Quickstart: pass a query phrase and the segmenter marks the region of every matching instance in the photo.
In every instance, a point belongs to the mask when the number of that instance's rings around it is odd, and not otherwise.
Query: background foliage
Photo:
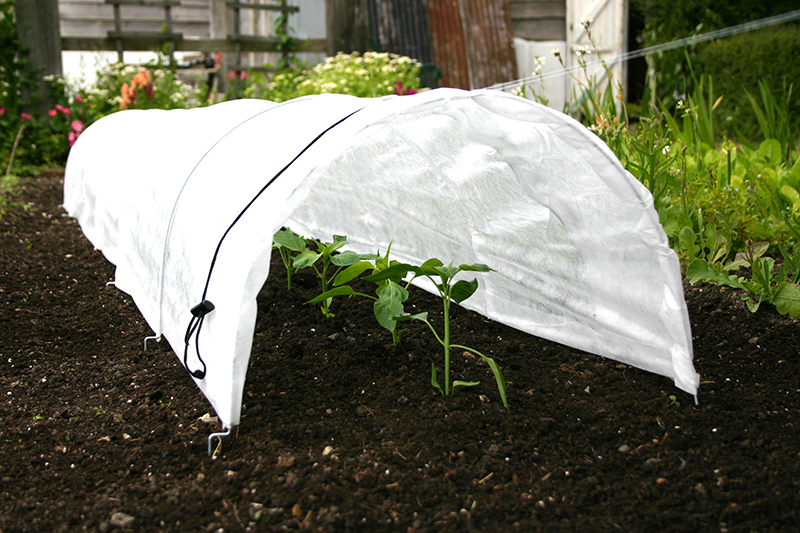
[[[792,25],[752,32],[713,42],[701,49],[697,55],[697,64],[700,70],[710,75],[713,80],[715,93],[724,96],[717,111],[721,119],[719,134],[734,137],[740,134],[749,139],[755,139],[759,133],[758,123],[746,94],[759,95],[759,81],[765,81],[776,96],[783,92],[784,87],[793,86],[795,94],[800,90],[800,26]],[[794,98],[789,111],[789,120],[800,124],[800,100]]]
[[[730,0],[723,2],[716,0],[631,0],[631,8],[645,16],[645,28],[639,38],[643,47],[666,43],[679,39],[749,22],[799,9],[800,0]],[[721,67],[710,61],[700,62],[697,55],[713,44],[703,43],[688,48],[665,52],[655,56],[657,97],[671,107],[685,95],[692,92],[694,85],[690,64],[695,66],[696,75],[704,72],[715,78],[723,73]],[[756,66],[749,61],[750,53],[739,56],[731,56],[727,60],[738,64],[742,70]],[[741,39],[745,41],[757,41],[761,38],[751,34],[742,34]],[[787,25],[788,31],[799,33],[797,24]],[[773,72],[782,70],[774,66],[781,64],[770,60],[766,65],[772,65]],[[643,99],[648,102],[650,94]],[[758,90],[755,86],[750,90]]]

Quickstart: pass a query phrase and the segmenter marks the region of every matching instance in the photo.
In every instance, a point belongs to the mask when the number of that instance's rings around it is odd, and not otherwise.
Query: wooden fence
[[[166,44],[173,51],[187,51],[207,53],[222,52],[277,52],[280,40],[276,37],[266,37],[245,32],[241,26],[241,18],[237,21],[237,13],[248,10],[295,11],[299,8],[285,4],[275,4],[272,0],[267,4],[258,1],[194,0],[59,0],[60,27],[62,51],[140,51],[161,50]],[[321,39],[309,40],[297,40],[298,52],[326,52],[326,41]]]

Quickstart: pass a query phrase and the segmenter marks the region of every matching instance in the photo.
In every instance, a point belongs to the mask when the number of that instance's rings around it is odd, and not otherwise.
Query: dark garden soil
[[[693,329],[696,366],[702,377],[699,407],[665,378],[524,334],[458,308],[454,315],[454,339],[496,357],[509,383],[510,412],[503,409],[489,368],[481,361],[456,352],[453,371],[459,379],[480,379],[483,384],[442,399],[430,385],[430,361],[441,362],[438,346],[421,323],[414,323],[398,347],[373,321],[370,302],[354,298],[334,302],[335,318],[325,320],[315,307],[302,305],[317,289],[309,276],[298,275],[290,293],[278,262],[258,300],[260,310],[246,387],[242,424],[213,459],[206,454],[207,436],[221,427],[202,415],[214,412],[164,341],[144,353],[141,340],[151,333],[128,295],[104,284],[113,279],[113,266],[85,240],[76,222],[60,209],[62,180],[57,176],[25,180],[19,203],[0,222],[0,531],[285,531],[462,531],[691,532],[800,531],[800,324],[767,307],[751,315],[737,293],[716,287],[685,286]],[[410,300],[420,310],[436,310],[435,301],[416,290]]]

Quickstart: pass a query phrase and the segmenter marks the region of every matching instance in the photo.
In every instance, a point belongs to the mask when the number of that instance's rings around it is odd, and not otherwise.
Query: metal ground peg
[[[162,337],[161,335],[156,335],[154,336],[148,336],[144,338],[144,351],[147,351],[148,341],[153,341],[160,342]]]
[[[223,431],[218,433],[213,433],[209,435],[208,440],[208,456],[211,457],[212,453],[213,440],[216,438],[218,439],[221,447],[222,439],[231,435],[232,429],[231,427],[222,427]]]

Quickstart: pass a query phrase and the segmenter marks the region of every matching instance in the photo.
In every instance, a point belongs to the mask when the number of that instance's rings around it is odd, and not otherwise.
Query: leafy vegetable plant
[[[317,251],[305,250],[293,257],[292,264],[295,271],[308,267],[313,268],[321,282],[321,291],[324,295],[328,290],[337,274],[345,267],[361,262],[362,256],[352,251],[344,251],[334,255],[336,251],[348,244],[345,236],[333,235],[333,242],[325,243],[315,240],[311,241],[316,245]],[[332,295],[322,300],[321,313],[328,318],[335,316],[330,310]],[[337,267],[332,274],[328,276],[328,271],[331,266]]]
[[[457,386],[473,386],[480,383],[456,380],[450,383],[450,353],[452,348],[467,350],[478,355],[488,363],[495,377],[504,406],[508,408],[505,379],[495,360],[467,346],[450,343],[450,307],[452,303],[460,304],[477,291],[478,281],[453,280],[461,272],[490,272],[491,268],[482,264],[462,265],[455,267],[452,263],[446,267],[440,260],[433,258],[417,266],[390,260],[388,249],[386,255],[360,256],[363,260],[352,264],[334,279],[335,287],[308,302],[330,301],[333,297],[341,295],[360,295],[374,300],[374,310],[377,321],[392,333],[396,345],[404,330],[397,330],[398,321],[418,320],[428,325],[437,340],[444,347],[444,386],[440,385],[435,363],[432,363],[431,384],[445,396],[450,395]],[[415,277],[427,277],[437,289],[443,305],[443,335],[439,334],[429,320],[427,312],[411,315],[404,315],[404,302],[410,297],[406,288]],[[369,269],[374,272],[360,279],[377,284],[376,296],[360,293],[347,284]]]
[[[471,281],[461,280],[454,282],[454,278],[461,272],[490,272],[490,268],[484,264],[461,265],[457,267],[452,264],[445,266],[440,260],[433,258],[418,266],[402,263],[393,264],[382,270],[362,279],[378,283],[385,280],[405,279],[410,273],[412,276],[409,282],[418,277],[423,276],[429,279],[437,289],[443,305],[443,333],[441,337],[429,320],[427,312],[411,315],[396,316],[392,319],[396,321],[418,320],[427,324],[437,340],[444,347],[444,367],[443,386],[439,384],[435,363],[432,363],[431,384],[445,396],[450,395],[457,386],[474,386],[480,382],[453,381],[452,386],[450,380],[450,353],[452,348],[467,350],[478,355],[488,363],[494,375],[504,406],[508,409],[506,394],[506,384],[501,370],[494,359],[466,346],[451,343],[450,334],[450,308],[452,303],[460,304],[474,294],[478,287],[477,278]]]
[[[744,290],[743,298],[752,312],[756,312],[762,302],[773,303],[781,314],[788,314],[794,318],[800,318],[800,287],[797,283],[798,273],[789,271],[792,266],[797,267],[797,258],[792,255],[785,260],[776,274],[774,258],[763,256],[769,247],[769,242],[756,243],[748,242],[745,251],[738,253],[733,261],[723,266],[709,264],[705,259],[697,259],[688,266],[686,275],[691,283],[702,282],[711,282]],[[752,271],[752,280],[728,273],[740,267],[750,267]],[[789,255],[783,248],[782,253]]]
[[[287,271],[287,289],[291,291],[291,276],[294,269],[292,252],[301,253],[305,251],[308,244],[306,239],[293,233],[288,227],[274,234],[273,241],[273,248],[278,250],[284,265]]]
[[[378,323],[391,332],[394,345],[399,344],[400,336],[408,330],[398,330],[395,318],[403,314],[404,308],[403,304],[407,300],[409,295],[406,287],[401,284],[403,280],[403,274],[398,272],[388,277],[374,281],[377,286],[375,296],[355,291],[348,283],[352,281],[368,270],[372,270],[374,274],[379,274],[400,263],[389,259],[391,244],[384,257],[379,254],[361,256],[362,260],[349,266],[338,274],[333,283],[334,287],[306,303],[320,302],[341,295],[358,295],[374,300],[374,313]]]

